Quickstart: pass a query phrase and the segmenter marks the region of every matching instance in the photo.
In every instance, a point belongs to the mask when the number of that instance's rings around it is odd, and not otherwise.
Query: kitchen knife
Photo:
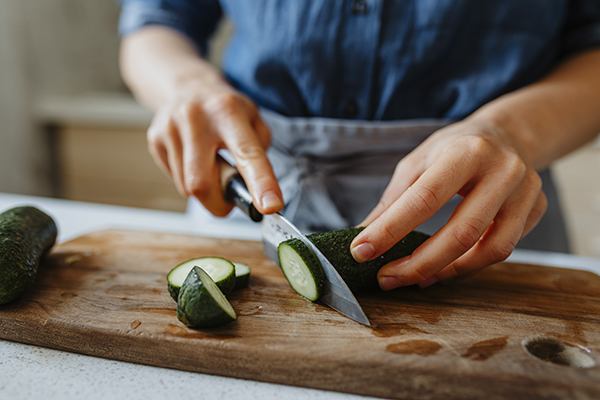
[[[255,222],[261,222],[261,226],[263,249],[266,256],[279,266],[277,248],[280,243],[291,238],[297,238],[310,248],[319,260],[324,270],[326,277],[324,292],[319,301],[344,315],[362,324],[370,325],[369,321],[357,300],[339,274],[329,261],[307,237],[289,221],[279,213],[263,215],[258,212],[252,203],[252,198],[241,176],[235,168],[218,153],[217,160],[220,168],[221,184],[225,199],[239,208]]]

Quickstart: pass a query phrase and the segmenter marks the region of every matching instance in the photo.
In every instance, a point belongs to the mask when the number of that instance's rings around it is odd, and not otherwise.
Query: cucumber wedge
[[[229,261],[219,257],[203,257],[189,260],[178,265],[167,274],[168,290],[172,298],[177,302],[180,289],[186,278],[194,266],[202,268],[213,280],[219,287],[223,293],[228,294],[232,291],[235,284],[235,266]]]
[[[246,264],[241,263],[237,262],[233,262],[235,269],[235,281],[234,290],[236,290],[248,287],[249,283],[250,273],[250,267]]]
[[[356,293],[379,288],[377,274],[380,268],[392,261],[408,256],[418,247],[429,238],[429,235],[416,231],[410,233],[380,257],[370,261],[362,263],[356,262],[350,252],[350,245],[353,240],[364,228],[349,228],[340,230],[308,235],[308,239],[318,248],[337,270],[352,292]],[[297,239],[291,239],[281,243],[278,248],[279,259],[281,267],[292,288],[302,296],[312,301],[318,300],[320,293],[318,289],[312,289],[321,286],[321,279],[322,268],[318,260],[305,244]],[[296,271],[309,271],[301,273]]]
[[[311,301],[315,301],[322,295],[325,279],[325,275],[322,266],[312,251],[299,239],[291,239],[281,243],[278,247],[278,256],[282,270],[291,287],[301,296]]]
[[[183,283],[180,290],[177,307],[177,317],[182,323],[191,328],[220,326],[236,320],[237,316],[233,308],[223,293],[209,275],[201,268],[194,266]]]

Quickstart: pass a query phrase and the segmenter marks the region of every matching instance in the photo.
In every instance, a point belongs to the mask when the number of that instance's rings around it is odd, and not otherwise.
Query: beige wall
[[[47,143],[33,119],[36,100],[42,96],[84,93],[91,91],[124,91],[118,69],[118,37],[117,30],[118,6],[114,0],[0,0],[0,192],[8,192],[45,195],[50,193],[48,152]]]

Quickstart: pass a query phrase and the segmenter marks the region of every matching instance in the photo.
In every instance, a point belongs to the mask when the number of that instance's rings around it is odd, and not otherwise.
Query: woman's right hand
[[[222,77],[219,71],[202,58],[194,44],[179,32],[163,26],[148,26],[125,37],[121,46],[121,68],[124,79],[138,100],[157,112],[148,131],[149,151],[160,168],[172,178],[179,192],[185,197],[194,196],[214,215],[225,216],[233,206],[225,202],[222,193],[216,156],[219,149],[228,149],[234,157],[238,170],[244,179],[258,211],[264,214],[279,211],[283,206],[282,195],[266,154],[270,141],[270,132],[260,117],[256,106],[246,97],[230,86]]]
[[[181,195],[185,197],[194,196],[215,216],[224,216],[231,211],[232,205],[223,199],[216,158],[217,150],[228,149],[234,158],[238,170],[244,179],[258,211],[264,214],[272,213],[280,210],[283,206],[282,195],[266,154],[270,141],[270,131],[261,118],[257,108],[250,100],[224,82],[207,87],[205,82],[201,85],[189,84],[172,99],[159,108],[148,130],[148,140],[149,150],[158,166],[171,177]]]

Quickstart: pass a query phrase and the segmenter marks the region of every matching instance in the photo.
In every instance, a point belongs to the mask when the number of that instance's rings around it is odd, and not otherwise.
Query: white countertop
[[[60,399],[142,399],[147,400],[186,397],[195,392],[194,398],[234,400],[238,399],[285,400],[289,399],[318,400],[346,400],[366,398],[359,396],[214,376],[135,364],[87,356],[0,340],[0,399],[14,400],[43,398],[47,400]],[[205,217],[201,224],[182,213],[166,212],[0,193],[0,212],[18,205],[33,205],[50,214],[57,223],[59,231],[58,242],[62,242],[92,231],[109,228],[118,228],[175,232],[207,236],[224,237],[259,241],[260,236],[259,225],[235,218],[223,220]],[[563,254],[516,250],[508,261],[521,262],[589,270],[600,274],[600,260]]]

